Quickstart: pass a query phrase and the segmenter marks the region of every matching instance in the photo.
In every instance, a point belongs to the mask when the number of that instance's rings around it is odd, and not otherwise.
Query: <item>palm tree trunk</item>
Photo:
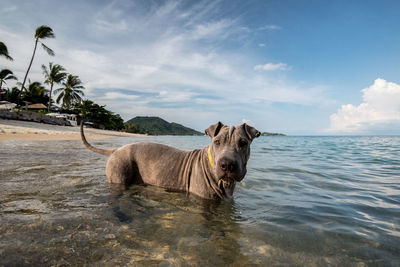
[[[48,112],[50,112],[50,108],[52,99],[51,96],[52,98],[52,93],[53,85],[55,84],[51,83],[51,86],[49,94],[48,110]]]
[[[0,89],[1,91],[3,81],[4,80],[0,79]],[[3,94],[0,94],[0,100],[3,100]]]
[[[0,79],[0,89],[1,91],[3,81],[4,80]],[[3,100],[3,94],[0,94],[0,100]],[[4,97],[5,99],[5,96]]]
[[[18,97],[20,101],[21,97],[24,87],[28,74],[32,65],[36,50],[38,41],[38,39],[35,39],[35,44],[32,57],[26,73],[22,84],[20,92]]]

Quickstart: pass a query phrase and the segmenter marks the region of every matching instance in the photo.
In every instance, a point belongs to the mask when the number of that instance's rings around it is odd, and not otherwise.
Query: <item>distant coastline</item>
[[[263,132],[262,131],[261,136],[287,136],[285,134],[279,133],[273,133],[267,132]]]
[[[63,126],[16,119],[4,119],[0,118],[0,141],[15,140],[80,140],[79,127]],[[89,128],[85,130],[88,132],[88,139],[99,139],[122,136],[168,135],[195,136],[202,136],[205,134],[176,123],[170,123],[158,117],[136,117],[125,123],[131,127],[125,127],[124,131],[100,130],[102,129]],[[287,136],[284,134],[280,133],[262,132],[260,136]]]

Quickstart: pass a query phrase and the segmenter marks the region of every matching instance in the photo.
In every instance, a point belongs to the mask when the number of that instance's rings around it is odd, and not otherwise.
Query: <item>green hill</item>
[[[133,128],[139,128],[139,132],[144,133],[151,135],[205,135],[202,133],[174,122],[170,123],[158,117],[148,117],[138,116],[129,120],[125,124],[129,125],[133,126],[134,125],[137,127],[130,127]]]

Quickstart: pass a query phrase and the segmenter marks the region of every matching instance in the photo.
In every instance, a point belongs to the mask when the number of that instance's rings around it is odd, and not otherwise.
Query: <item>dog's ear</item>
[[[245,123],[244,123],[240,126],[242,126],[246,134],[249,138],[251,141],[255,138],[259,137],[261,134],[260,132],[253,127],[250,126]]]
[[[219,132],[220,130],[224,125],[223,123],[219,122],[217,123],[212,125],[205,130],[205,134],[211,137],[212,138],[216,136]]]

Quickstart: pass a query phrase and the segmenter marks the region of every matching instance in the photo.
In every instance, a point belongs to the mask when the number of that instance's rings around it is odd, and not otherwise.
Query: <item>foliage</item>
[[[1,100],[5,100],[10,102],[12,103],[16,103],[18,102],[20,90],[16,87],[14,87],[10,90],[7,90],[5,94],[3,95],[1,95]]]
[[[67,77],[67,73],[65,72],[65,68],[58,64],[53,64],[51,61],[49,64],[49,68],[47,69],[48,68],[44,65],[42,65],[43,75],[44,73],[45,79],[46,79],[44,83],[47,84],[52,85],[55,83],[60,83]]]
[[[8,80],[12,79],[17,80],[17,77],[14,76],[12,71],[8,69],[2,69],[0,72],[0,91],[3,87],[3,84],[7,84],[6,81],[7,80]]]
[[[55,90],[55,94],[59,93],[59,97],[58,95],[56,102],[58,103],[62,102],[62,108],[65,109],[69,109],[75,105],[81,102],[82,100],[81,96],[85,96],[82,90],[80,89],[84,89],[84,88],[81,81],[78,76],[76,76],[69,74],[67,77],[66,81],[62,83],[63,87]]]
[[[3,42],[0,42],[0,56],[2,56],[9,60],[13,61],[13,58],[9,55],[7,47]]]
[[[124,127],[123,119],[121,118],[119,114],[115,114],[109,110],[105,109],[105,106],[101,106],[97,104],[90,100],[83,100],[83,101],[75,105],[75,112],[87,120],[93,123],[97,124],[97,126],[103,126],[107,129],[118,130],[122,130]]]
[[[125,132],[134,133],[138,133],[138,134],[142,133],[138,124],[125,123],[124,126],[124,130]]]
[[[45,105],[46,105],[49,100],[48,92],[43,85],[39,82],[32,82],[34,83],[29,83],[28,87],[22,95],[22,100],[25,102],[36,104],[37,103],[41,103]]]
[[[203,134],[195,130],[186,127],[176,123],[170,123],[158,117],[142,117],[138,116],[126,122],[126,124],[134,124],[139,125],[141,132],[146,133],[150,135],[203,135]]]
[[[53,38],[55,38],[55,36],[52,29],[49,26],[43,25],[37,28],[35,32],[35,38],[36,42],[42,39]],[[53,50],[48,47],[41,42],[41,44],[43,48],[50,56],[54,56],[55,55]]]
[[[56,82],[56,84],[60,83],[66,78],[67,74],[65,71],[65,68],[58,64],[53,64],[51,61],[49,64],[49,68],[48,68],[44,65],[42,65],[42,67],[43,73],[45,77],[45,82],[43,83],[50,85],[49,99],[48,106],[48,111],[50,111],[50,108],[52,100],[52,95],[53,87]]]

